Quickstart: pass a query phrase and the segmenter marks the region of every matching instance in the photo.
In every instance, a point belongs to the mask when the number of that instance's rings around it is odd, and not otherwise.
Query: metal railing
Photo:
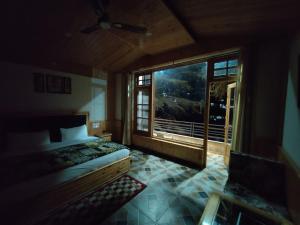
[[[154,123],[154,131],[161,132],[165,132],[171,134],[175,134],[192,137],[199,138],[204,138],[204,123],[189,122],[163,119],[159,119],[155,118]],[[224,142],[225,138],[225,126],[223,125],[209,124],[208,133],[208,139],[211,140],[222,142]],[[232,128],[230,125],[228,132],[228,141],[231,142],[232,134]]]

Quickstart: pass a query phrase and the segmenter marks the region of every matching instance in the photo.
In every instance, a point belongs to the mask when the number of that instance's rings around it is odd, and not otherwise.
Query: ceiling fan
[[[99,29],[109,30],[110,29],[119,29],[124,30],[130,32],[141,34],[145,34],[147,36],[151,35],[148,31],[146,27],[131,25],[125,23],[117,22],[111,22],[107,13],[106,12],[106,8],[109,4],[109,0],[91,0],[93,8],[94,8],[95,12],[98,17],[97,23],[91,26],[85,28],[81,30],[81,33],[89,34]]]

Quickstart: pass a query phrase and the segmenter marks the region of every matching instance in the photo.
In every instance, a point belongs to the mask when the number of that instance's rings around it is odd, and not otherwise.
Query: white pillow
[[[43,131],[33,132],[18,132],[8,133],[7,136],[7,146],[9,149],[13,149],[25,147],[39,146],[44,145],[50,144],[50,138],[48,129]]]
[[[84,139],[88,137],[87,126],[85,125],[80,126],[71,128],[60,128],[61,135],[62,137],[62,141],[75,140],[77,140]]]

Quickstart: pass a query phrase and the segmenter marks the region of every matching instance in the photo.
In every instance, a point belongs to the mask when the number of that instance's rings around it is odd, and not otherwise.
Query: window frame
[[[239,52],[238,53],[232,54],[223,56],[219,56],[211,58],[207,60],[208,64],[208,73],[207,77],[208,81],[220,81],[224,80],[229,81],[235,81],[239,79],[240,75],[240,65],[241,61]],[[225,68],[222,69],[226,69],[226,75],[220,76],[214,76],[214,70],[215,72],[214,65],[214,64],[220,62],[225,61],[236,60],[234,59],[238,60],[237,67],[236,65],[237,70],[237,74],[236,75],[232,75],[228,74],[228,69],[232,68],[236,68],[234,67],[230,67],[226,66]]]
[[[134,109],[134,133],[140,135],[147,136],[151,137],[152,133],[152,113],[153,109],[152,104],[153,106],[152,97],[152,88],[153,84],[152,71],[147,71],[149,72],[137,73],[134,76],[135,81],[134,86],[134,102],[135,100]],[[137,100],[138,96],[138,92],[144,90],[148,91],[149,95],[149,103],[148,105],[149,109],[148,114],[148,118],[144,118],[144,119],[148,119],[148,131],[146,131],[138,130],[137,125],[138,125],[137,122],[138,118],[141,118],[137,116],[138,109],[138,105],[139,105]],[[148,85],[138,85],[139,79],[140,76],[144,76],[146,75],[150,75],[150,84]],[[146,81],[146,79],[143,79],[143,81]]]

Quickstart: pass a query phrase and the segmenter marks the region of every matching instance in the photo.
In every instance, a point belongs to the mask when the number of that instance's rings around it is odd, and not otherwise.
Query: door
[[[226,146],[225,150],[224,161],[225,165],[228,165],[229,163],[230,152],[231,148],[232,138],[232,132],[235,114],[236,114],[236,82],[229,84],[227,86],[226,111],[225,122],[224,133],[225,131],[224,138],[224,142]]]

